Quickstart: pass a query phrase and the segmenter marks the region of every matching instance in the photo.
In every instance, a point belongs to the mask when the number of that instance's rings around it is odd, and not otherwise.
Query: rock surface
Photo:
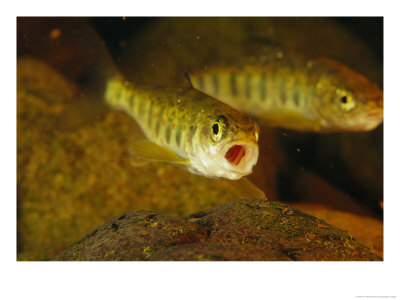
[[[119,216],[109,221],[53,258],[55,260],[188,260],[192,261],[207,260],[271,260],[288,261],[299,260],[303,261],[312,260],[383,260],[379,256],[371,252],[369,248],[357,241],[345,231],[338,229],[315,217],[303,213],[278,202],[272,202],[256,199],[229,202],[209,210],[190,215],[182,218],[163,215],[141,210]]]

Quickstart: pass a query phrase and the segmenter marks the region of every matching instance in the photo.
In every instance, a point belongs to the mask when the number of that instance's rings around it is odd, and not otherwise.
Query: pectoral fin
[[[131,143],[129,150],[132,155],[136,156],[140,159],[144,159],[158,161],[166,162],[183,165],[188,165],[190,160],[184,159],[176,154],[170,150],[160,146],[148,140],[139,140]]]

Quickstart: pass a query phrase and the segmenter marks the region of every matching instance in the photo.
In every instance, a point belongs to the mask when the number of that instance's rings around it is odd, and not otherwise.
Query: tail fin
[[[81,87],[83,92],[88,91],[103,95],[108,79],[119,74],[109,54],[106,46],[89,23],[88,19],[84,18],[78,18],[64,17],[60,18],[44,17],[39,18],[33,17],[20,17],[17,19],[18,39],[18,46],[17,53],[19,58],[26,55],[41,59],[56,69],[60,71],[63,75],[77,83]]]

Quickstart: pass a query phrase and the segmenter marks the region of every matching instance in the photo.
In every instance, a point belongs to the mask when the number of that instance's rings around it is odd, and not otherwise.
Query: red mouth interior
[[[226,152],[225,157],[230,163],[234,165],[238,165],[246,153],[245,148],[245,147],[240,145],[236,145],[232,147]]]

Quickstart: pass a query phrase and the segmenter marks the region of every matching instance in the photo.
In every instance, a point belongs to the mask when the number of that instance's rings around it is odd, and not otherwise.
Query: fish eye
[[[212,128],[214,135],[218,135],[220,128],[220,124],[217,122],[215,122],[212,127]]]
[[[217,121],[214,121],[211,128],[212,130],[212,137],[214,141],[219,141],[221,139],[222,133],[222,124],[220,120],[215,120]]]
[[[341,95],[339,101],[340,99],[340,106],[343,111],[348,112],[352,110],[355,106],[356,104],[354,100],[351,96],[352,95]]]

